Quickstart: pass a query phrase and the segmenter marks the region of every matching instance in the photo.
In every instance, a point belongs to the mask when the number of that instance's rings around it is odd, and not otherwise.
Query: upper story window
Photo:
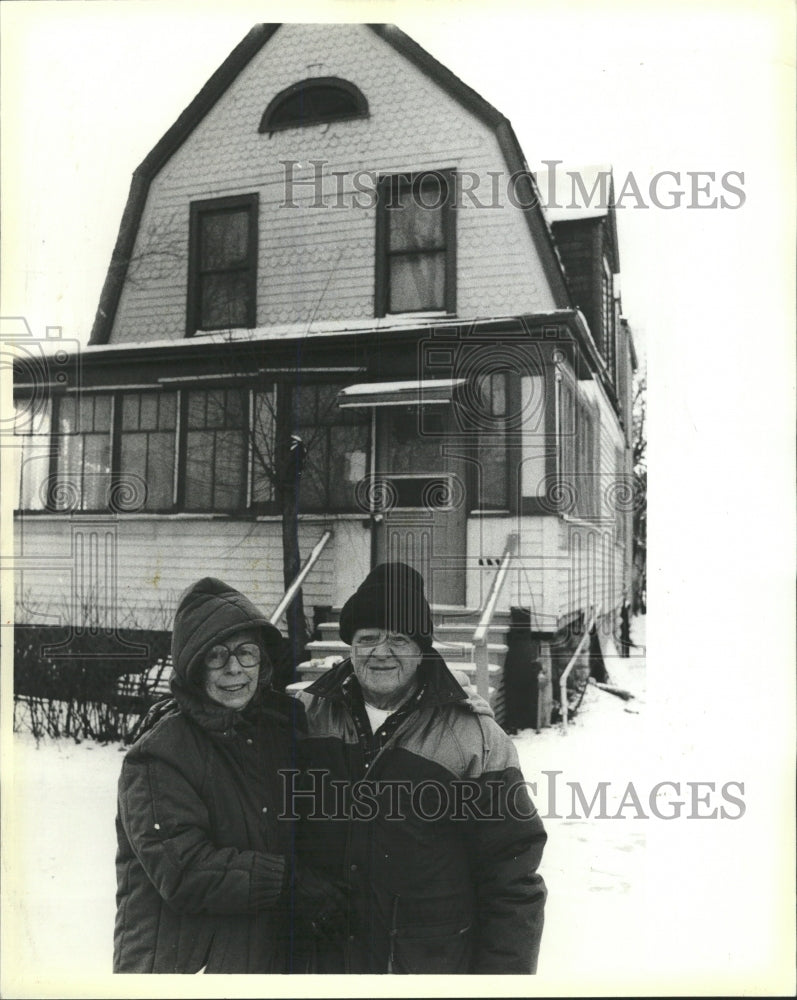
[[[375,310],[377,316],[399,313],[434,311],[455,312],[456,247],[455,240],[455,175],[452,169],[411,175],[395,175],[381,178],[378,187]]]
[[[214,330],[245,327],[250,329],[256,325],[257,226],[258,212],[258,194],[251,194],[190,203],[190,217],[187,333],[189,337],[198,330]]]
[[[368,104],[362,92],[351,82],[335,77],[306,79],[283,90],[270,102],[260,122],[259,133],[272,132],[287,128],[303,126],[368,116]]]

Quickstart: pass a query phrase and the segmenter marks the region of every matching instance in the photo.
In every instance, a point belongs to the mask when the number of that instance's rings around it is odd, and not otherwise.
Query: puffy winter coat
[[[536,971],[546,892],[538,867],[547,834],[523,784],[513,743],[495,722],[490,709],[481,699],[468,699],[437,653],[427,653],[418,673],[423,686],[391,733],[379,735],[370,753],[364,752],[371,735],[350,661],[344,661],[300,694],[307,714],[308,734],[304,751],[316,771],[301,800],[304,816],[301,840],[315,867],[332,878],[344,878],[350,886],[350,915],[343,945],[318,956],[318,972],[385,973],[530,973]]]
[[[213,973],[290,972],[288,919],[284,902],[286,858],[292,847],[292,823],[279,819],[283,784],[277,771],[294,763],[294,724],[301,724],[301,709],[291,697],[261,689],[241,713],[212,702],[203,692],[197,666],[209,644],[239,629],[254,626],[261,629],[267,642],[277,634],[248,600],[235,591],[219,591],[219,581],[202,581],[206,590],[182,605],[174,624],[172,689],[177,703],[138,740],[125,756],[118,788],[117,912],[114,943],[115,972]]]

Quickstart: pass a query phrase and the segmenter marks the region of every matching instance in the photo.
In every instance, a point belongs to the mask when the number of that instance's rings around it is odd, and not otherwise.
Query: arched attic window
[[[368,116],[368,103],[361,91],[351,82],[335,77],[306,79],[287,88],[274,97],[263,114],[259,128],[260,133],[269,133],[283,129]]]

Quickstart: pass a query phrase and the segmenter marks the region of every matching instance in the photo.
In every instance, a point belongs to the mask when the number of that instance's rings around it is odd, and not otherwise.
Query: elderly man
[[[536,971],[546,889],[537,869],[547,835],[526,790],[512,742],[495,722],[489,706],[479,698],[468,697],[433,647],[432,619],[419,573],[402,563],[385,563],[373,570],[342,610],[339,632],[353,654],[300,694],[307,713],[309,734],[306,744],[313,786],[301,792],[307,814],[302,837],[311,864],[332,879],[346,879],[350,895],[348,919],[337,945],[318,952],[317,971],[361,973],[530,973]]]

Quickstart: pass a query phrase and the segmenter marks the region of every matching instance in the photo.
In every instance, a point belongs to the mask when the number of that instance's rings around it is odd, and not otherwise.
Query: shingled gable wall
[[[366,319],[374,315],[375,209],[350,207],[356,171],[390,172],[450,167],[480,174],[479,199],[490,201],[491,181],[486,172],[499,171],[502,209],[473,207],[466,197],[457,218],[457,314],[466,317],[545,311],[556,305],[522,212],[507,202],[505,191],[510,171],[494,132],[366,25],[282,25],[263,46],[152,181],[110,338],[111,343],[180,339],[185,336],[189,204],[192,200],[255,192],[260,196],[257,326]],[[257,130],[263,111],[276,93],[308,76],[339,76],[357,85],[368,100],[370,117],[263,134]],[[325,161],[329,209],[313,208],[314,187],[297,185],[292,196],[300,208],[280,207],[285,201],[284,160],[299,161],[295,179],[312,179],[311,160]],[[333,207],[338,196],[332,171],[344,171],[343,208]]]

